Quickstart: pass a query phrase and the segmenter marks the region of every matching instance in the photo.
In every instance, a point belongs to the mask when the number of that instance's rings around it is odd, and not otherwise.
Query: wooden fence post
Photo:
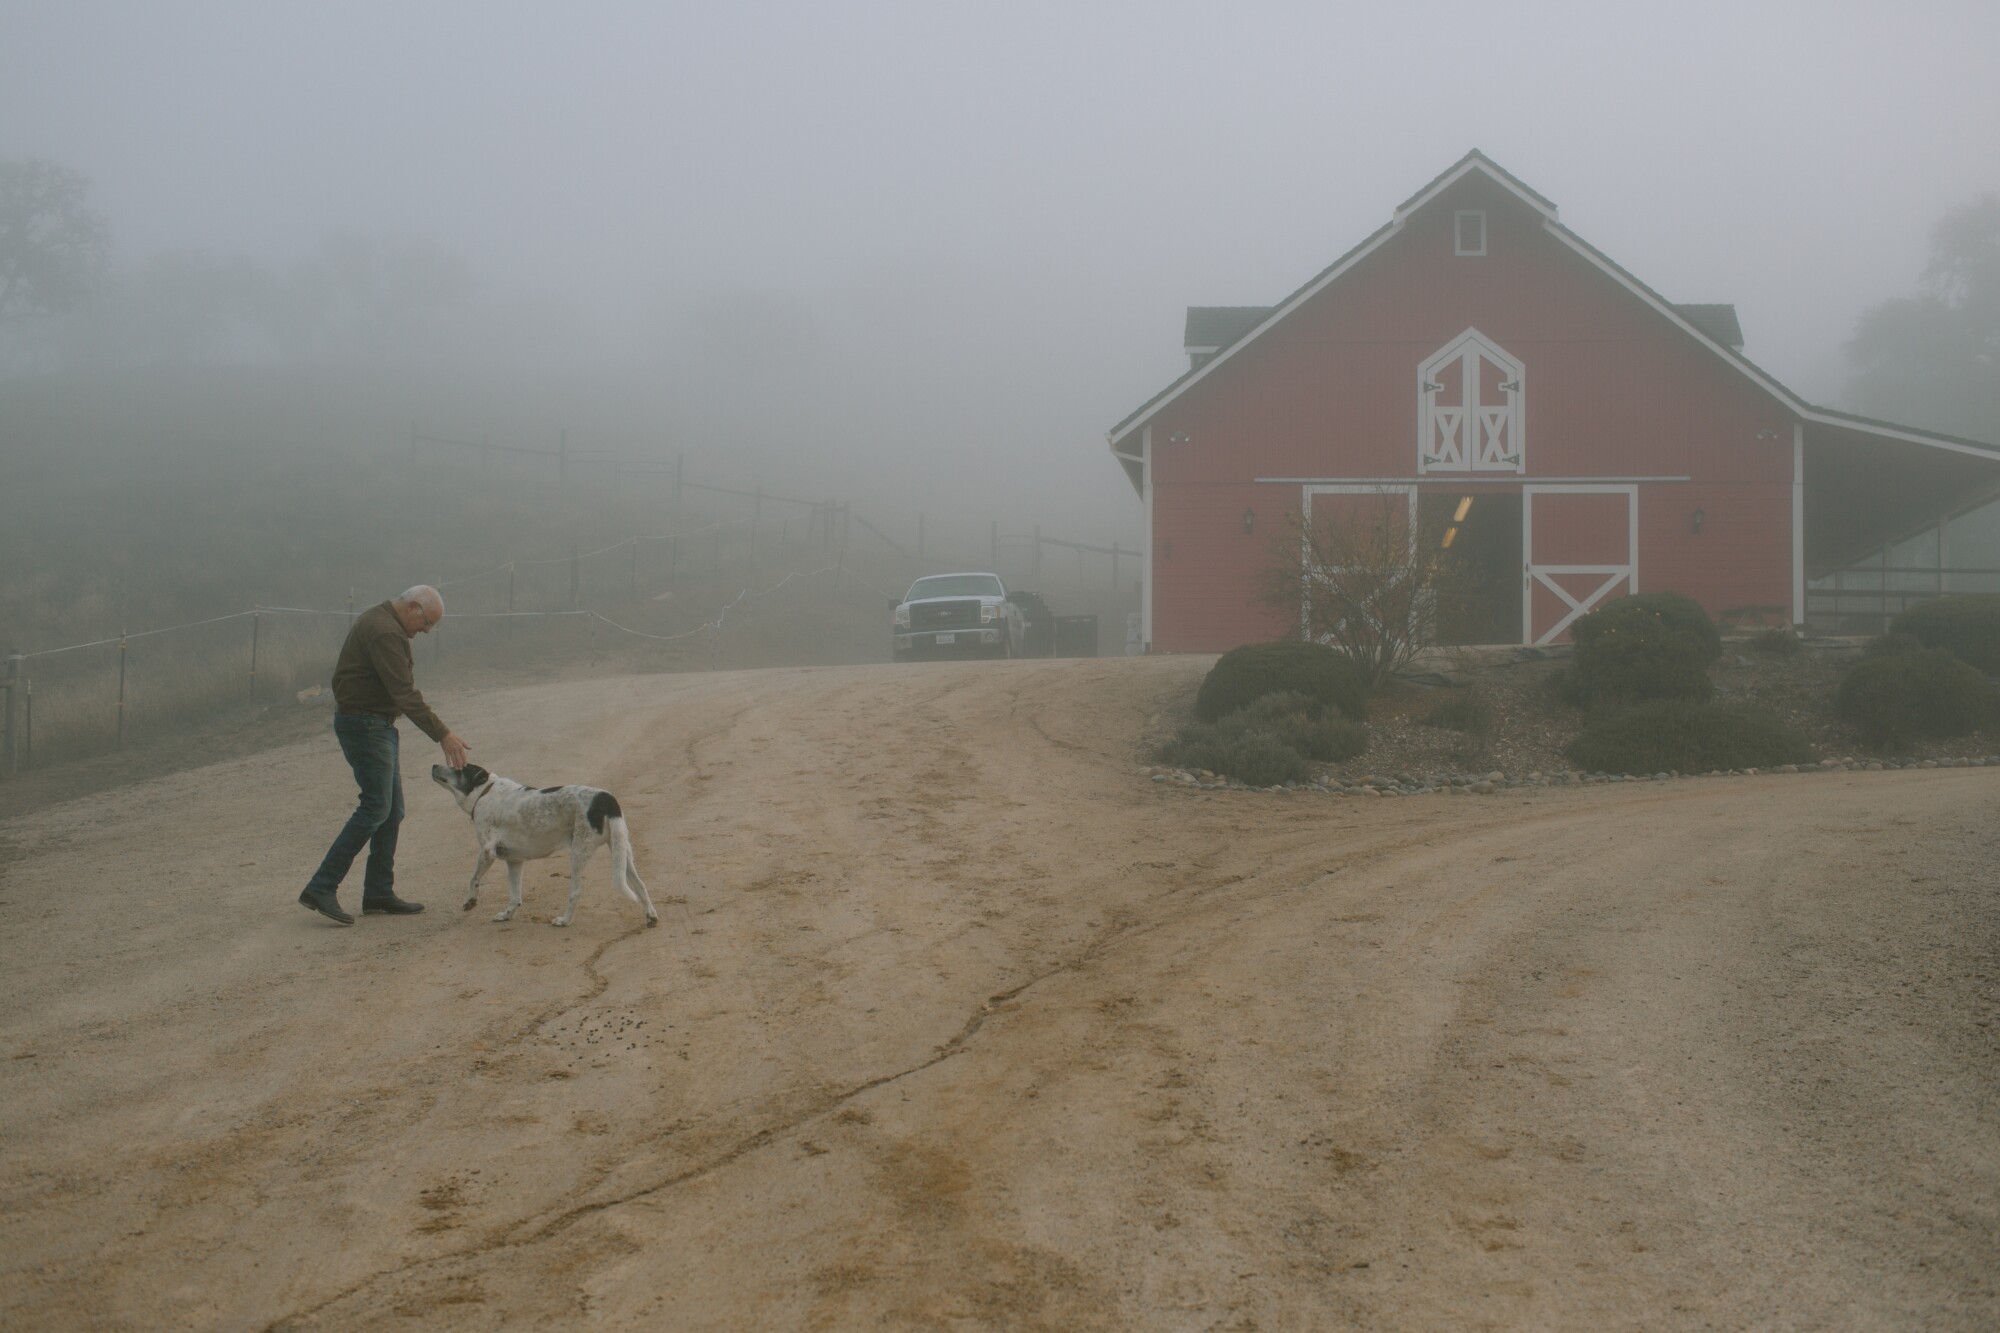
[[[32,768],[33,760],[32,744],[33,740],[32,714],[33,696],[32,679],[25,679],[24,710],[24,731],[21,764],[22,772]]]
[[[20,678],[21,654],[11,652],[8,657],[4,682],[0,682],[0,688],[4,688],[4,741],[0,741],[0,776],[11,777],[16,771],[16,745],[14,711],[16,685]]]
[[[579,547],[577,543],[573,542],[570,563],[571,580],[570,599],[572,611],[577,609],[580,603],[580,564]]]
[[[118,691],[117,695],[114,749],[121,749],[125,722],[127,649],[126,629],[121,628],[118,650]]]
[[[248,685],[248,694],[253,703],[256,696],[256,683],[259,641],[260,616],[258,608],[253,606],[252,617],[252,636]]]
[[[1039,586],[1041,575],[1041,550],[1042,546],[1041,531],[1041,525],[1035,524],[1033,530],[1033,541],[1031,559],[1031,579]]]
[[[838,599],[841,578],[844,572],[845,557],[847,546],[847,529],[844,520],[841,528],[832,594],[833,601]]]
[[[630,578],[629,597],[636,601],[638,553],[640,542],[638,537],[634,536],[630,541],[631,549]]]

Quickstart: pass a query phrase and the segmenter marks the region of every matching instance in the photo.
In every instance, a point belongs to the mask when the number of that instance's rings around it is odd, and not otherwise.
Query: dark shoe
[[[340,925],[353,925],[354,917],[341,909],[333,892],[307,889],[300,894],[298,901],[302,907],[322,915]]]
[[[417,914],[425,911],[424,904],[402,899],[392,896],[382,899],[363,899],[362,910],[364,914],[379,914],[402,915]]]

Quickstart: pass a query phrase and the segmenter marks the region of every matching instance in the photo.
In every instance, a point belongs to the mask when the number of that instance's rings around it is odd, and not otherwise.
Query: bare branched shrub
[[[1320,513],[1288,515],[1274,544],[1261,589],[1265,602],[1300,615],[1301,637],[1329,644],[1352,658],[1371,687],[1381,683],[1436,640],[1440,614],[1449,614],[1466,596],[1467,570],[1442,542],[1445,523],[1414,516],[1403,493],[1319,496]]]

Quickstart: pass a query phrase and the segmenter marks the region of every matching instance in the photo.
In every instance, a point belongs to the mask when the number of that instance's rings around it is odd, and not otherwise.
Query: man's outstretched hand
[[[465,767],[469,748],[455,733],[449,732],[441,739],[440,744],[448,766],[453,769],[461,769]]]

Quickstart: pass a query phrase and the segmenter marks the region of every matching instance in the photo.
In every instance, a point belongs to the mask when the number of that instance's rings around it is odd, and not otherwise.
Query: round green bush
[[[1925,645],[1909,634],[1891,632],[1869,640],[1864,648],[1865,655],[1870,657],[1898,655],[1922,651]]]
[[[1366,725],[1335,716],[1326,716],[1301,728],[1287,739],[1305,759],[1326,763],[1336,763],[1359,756],[1367,751],[1370,741],[1370,731]]]
[[[1223,654],[1201,683],[1194,706],[1195,716],[1204,721],[1215,721],[1272,693],[1295,692],[1334,708],[1354,721],[1366,719],[1368,691],[1365,677],[1349,657],[1325,645],[1298,640],[1280,640],[1239,646]]]
[[[1707,666],[1719,659],[1722,651],[1721,631],[1699,602],[1685,595],[1667,591],[1622,596],[1600,607],[1592,616],[1612,610],[1623,616],[1643,612],[1701,645],[1702,665]]]
[[[1209,770],[1264,787],[1310,776],[1306,761],[1337,762],[1364,753],[1370,740],[1367,726],[1346,719],[1320,702],[1293,690],[1267,695],[1211,723],[1196,722],[1183,727],[1175,740],[1160,748],[1158,758],[1181,767]],[[1289,760],[1272,750],[1274,744],[1291,754]]]
[[[1311,767],[1300,753],[1265,730],[1253,730],[1230,735],[1209,724],[1196,724],[1160,750],[1161,760],[1189,770],[1206,770],[1256,786],[1270,786],[1310,778]]]
[[[1836,714],[1854,723],[1868,742],[1880,746],[1900,746],[1919,736],[1960,736],[1984,726],[1994,714],[1994,697],[1983,673],[1942,648],[1929,648],[1864,658],[1844,678],[1837,693]]]
[[[1574,650],[1568,682],[1576,702],[1635,702],[1653,699],[1707,700],[1714,689],[1706,670],[1721,655],[1721,635],[1701,605],[1682,595],[1662,592],[1620,598],[1578,619],[1572,629]]]
[[[1919,604],[1903,612],[1890,623],[1891,634],[1907,634],[1926,646],[1946,650],[1963,662],[1987,674],[2000,674],[2000,594],[1957,594]]]
[[[1699,772],[1811,762],[1816,757],[1810,742],[1800,733],[1772,715],[1753,708],[1667,699],[1638,704],[1593,719],[1568,749],[1568,755],[1581,769],[1615,773]]]

